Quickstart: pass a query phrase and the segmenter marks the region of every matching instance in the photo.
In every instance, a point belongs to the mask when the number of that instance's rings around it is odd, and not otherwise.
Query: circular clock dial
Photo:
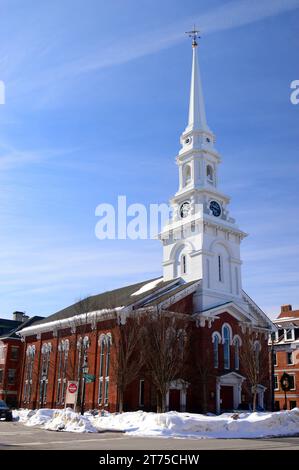
[[[221,207],[219,203],[215,201],[211,201],[209,207],[212,213],[215,217],[219,217],[221,214]]]
[[[190,211],[190,204],[189,202],[185,202],[181,205],[180,210],[180,216],[183,218],[187,217]]]

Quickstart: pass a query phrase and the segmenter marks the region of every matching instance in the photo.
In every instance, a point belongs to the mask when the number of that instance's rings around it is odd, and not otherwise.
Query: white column
[[[238,408],[238,407],[241,402],[241,384],[237,384],[233,385],[233,391],[234,403],[234,407],[235,409]]]
[[[165,407],[166,405],[166,411],[169,411],[169,389],[166,395],[166,402]]]
[[[187,393],[186,388],[185,390],[184,388],[180,390],[180,411],[182,412],[186,411],[186,397]]]

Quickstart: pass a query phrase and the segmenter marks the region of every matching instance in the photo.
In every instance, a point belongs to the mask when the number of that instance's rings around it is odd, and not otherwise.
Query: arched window
[[[185,254],[184,253],[181,257],[181,274],[186,274],[187,272],[187,258]]]
[[[105,398],[104,400],[106,406],[108,404],[109,392],[109,377],[110,363],[110,359],[111,339],[111,335],[108,334],[106,337],[107,339],[107,343],[106,362],[106,366],[105,385]]]
[[[207,165],[206,171],[207,177],[207,179],[209,183],[213,183],[214,181],[214,171],[212,166],[211,165]]]
[[[219,349],[220,337],[219,333],[215,332],[212,336],[213,346],[213,360],[214,368],[218,368],[219,366]]]
[[[188,163],[186,166],[185,164],[184,171],[184,186],[187,186],[191,181],[191,167]]]
[[[45,404],[47,401],[48,376],[49,369],[50,355],[52,348],[52,344],[50,343],[44,343],[41,350],[41,358],[40,377],[40,381],[39,398],[40,404]]]
[[[223,263],[222,256],[220,255],[218,255],[218,278],[219,282],[223,282],[224,278],[223,277]]]
[[[238,337],[237,336],[234,340],[234,364],[235,370],[239,370],[240,362],[240,356],[239,358],[240,352],[240,341]]]
[[[68,339],[64,340],[61,340],[58,346],[58,362],[57,385],[57,391],[56,400],[57,404],[63,404],[65,399],[67,376],[66,378],[67,372],[68,355],[69,349],[69,340]]]
[[[224,355],[224,367],[225,369],[229,369],[230,367],[230,329],[227,327],[229,326],[224,326],[223,331],[223,335]]]
[[[99,376],[99,383],[98,402],[100,404],[102,404],[103,398],[103,391],[104,373],[103,375],[104,367],[104,363],[105,345],[106,341],[105,340],[105,335],[101,335],[100,340],[99,338],[100,353],[100,357]]]
[[[99,380],[98,401],[99,405],[107,405],[109,396],[109,382],[110,360],[110,352],[112,340],[110,332],[106,334],[101,334],[99,338],[100,355],[99,376]]]
[[[24,403],[30,403],[31,399],[32,387],[32,383],[33,367],[35,354],[36,352],[35,345],[30,345],[27,347],[26,354],[25,373],[24,375],[25,379],[24,384],[23,399]]]

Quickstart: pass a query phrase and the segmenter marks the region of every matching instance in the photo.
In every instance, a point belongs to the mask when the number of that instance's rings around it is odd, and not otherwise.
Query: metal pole
[[[81,415],[84,415],[84,410],[85,394],[85,380],[84,376],[82,377],[83,383],[82,397],[81,402]]]

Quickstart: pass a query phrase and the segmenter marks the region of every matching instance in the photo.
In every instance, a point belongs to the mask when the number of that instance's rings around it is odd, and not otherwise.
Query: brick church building
[[[263,369],[267,371],[261,383],[256,383],[257,403],[261,409],[270,408],[272,391],[268,350],[268,336],[275,329],[268,317],[242,289],[240,246],[246,234],[239,228],[229,212],[229,197],[220,191],[218,169],[221,159],[215,147],[215,137],[207,123],[197,55],[197,33],[193,31],[191,85],[188,124],[180,138],[181,148],[176,159],[179,172],[179,188],[170,201],[172,217],[159,236],[163,249],[163,276],[94,296],[66,308],[24,329],[20,333],[25,344],[20,403],[21,407],[63,407],[65,403],[67,380],[76,380],[79,384],[79,396],[84,397],[85,409],[105,409],[117,412],[119,404],[117,380],[114,366],[117,360],[116,341],[119,335],[121,325],[129,321],[131,317],[158,309],[189,318],[188,334],[192,334],[195,339],[190,356],[188,377],[178,376],[169,384],[166,400],[166,409],[202,411],[203,393],[196,366],[198,359],[211,362],[211,368],[206,377],[205,398],[208,411],[219,413],[225,410],[232,410],[251,402],[252,384],[247,365],[242,359],[245,346],[250,338],[254,348],[252,354],[257,358],[264,356]],[[124,398],[125,410],[155,410],[156,392],[148,374],[142,371],[127,387]],[[82,381],[82,368],[93,377],[92,381]]]

